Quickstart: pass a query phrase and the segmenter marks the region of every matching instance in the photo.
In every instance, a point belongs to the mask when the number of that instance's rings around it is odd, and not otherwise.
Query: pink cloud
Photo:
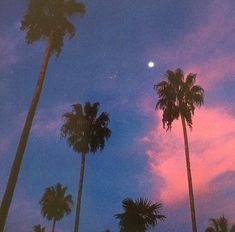
[[[164,65],[171,69],[182,67],[186,72],[194,72],[198,73],[199,79],[205,88],[209,88],[222,80],[230,79],[235,73],[235,52],[234,48],[235,38],[234,24],[235,20],[235,16],[232,9],[233,1],[228,0],[222,1],[217,0],[210,3],[207,10],[207,15],[204,20],[195,28],[193,32],[184,34],[171,45],[166,47],[160,47],[151,51],[151,54],[154,53],[160,65]]]
[[[235,117],[224,109],[219,108],[204,108],[197,111],[194,118],[193,131],[188,130],[190,146],[190,155],[194,189],[196,196],[211,196],[219,189],[226,189],[226,183],[222,181],[219,186],[210,184],[215,178],[229,171],[235,171],[235,158],[234,154],[235,140]],[[150,173],[157,178],[162,177],[164,180],[164,184],[160,191],[160,196],[163,201],[170,204],[179,200],[183,200],[188,197],[187,182],[184,148],[183,137],[180,121],[175,122],[171,131],[166,132],[162,127],[161,123],[161,112],[155,113],[157,123],[154,129],[147,135],[143,137],[142,142],[148,144],[148,148],[146,152],[148,159]],[[153,196],[155,191],[159,191],[158,187],[156,182],[155,190],[153,190]]]

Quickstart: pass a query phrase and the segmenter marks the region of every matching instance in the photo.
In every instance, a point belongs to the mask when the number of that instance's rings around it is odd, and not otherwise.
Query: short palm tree
[[[205,232],[235,232],[235,225],[234,223],[230,229],[229,230],[228,221],[224,216],[224,215],[216,219],[214,218],[212,218],[209,220],[211,225],[210,226],[206,228]]]
[[[28,113],[20,139],[16,153],[14,162],[12,166],[7,186],[3,198],[0,210],[0,232],[3,232],[9,209],[12,199],[20,168],[33,120],[40,97],[49,60],[53,53],[59,54],[63,46],[63,42],[65,35],[70,38],[74,36],[76,30],[73,24],[69,20],[70,17],[78,14],[83,15],[85,12],[85,8],[83,4],[75,2],[77,0],[29,0],[28,9],[21,23],[21,29],[26,31],[26,42],[29,44],[42,39],[47,39],[47,46],[43,60],[38,80],[32,101]]]
[[[33,228],[33,231],[36,232],[45,232],[45,227],[42,227],[39,223],[37,226],[36,224]]]
[[[163,221],[166,217],[160,213],[162,206],[160,203],[151,203],[149,200],[141,198],[137,200],[133,201],[132,199],[128,198],[127,198],[123,200],[122,205],[125,212],[120,214],[116,214],[115,217],[121,221],[119,222],[120,228],[120,232],[144,232],[148,229],[149,229],[157,225],[158,221]]]
[[[182,69],[176,69],[175,71],[167,70],[166,75],[167,80],[163,81],[156,85],[154,87],[157,92],[159,98],[155,107],[163,110],[163,117],[162,119],[163,123],[163,127],[167,126],[167,130],[171,128],[172,122],[180,117],[181,119],[183,130],[185,149],[186,162],[188,179],[188,183],[189,193],[191,212],[192,224],[193,232],[197,232],[196,217],[194,202],[193,189],[191,173],[190,166],[189,149],[187,133],[186,124],[192,129],[192,116],[194,113],[196,106],[200,107],[204,102],[204,98],[203,96],[204,92],[203,88],[198,85],[195,85],[196,78],[196,74],[191,73],[185,78]]]
[[[41,206],[41,211],[42,215],[48,219],[53,221],[52,232],[56,231],[55,230],[55,223],[60,220],[66,215],[70,214],[71,213],[71,209],[73,202],[72,197],[69,193],[69,195],[65,195],[66,191],[67,191],[67,187],[63,187],[59,182],[55,185],[45,189],[45,191],[40,201],[39,202]]]
[[[67,142],[69,146],[73,148],[74,152],[81,153],[81,164],[79,185],[77,199],[76,217],[75,220],[74,232],[78,232],[80,216],[80,212],[82,192],[84,175],[85,165],[85,160],[86,154],[90,153],[94,153],[98,150],[102,150],[105,145],[105,141],[111,136],[111,131],[108,127],[109,119],[109,115],[105,112],[101,113],[98,117],[97,115],[99,107],[99,102],[92,104],[88,102],[84,104],[84,109],[79,103],[72,106],[73,108],[72,112],[65,113],[64,118],[65,122],[61,129],[61,137],[67,138]]]

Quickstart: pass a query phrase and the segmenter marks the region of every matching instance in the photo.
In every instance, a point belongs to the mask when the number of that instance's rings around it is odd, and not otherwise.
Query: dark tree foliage
[[[43,216],[44,217],[45,217],[49,220],[53,220],[57,221],[61,219],[66,215],[70,214],[72,205],[73,204],[72,195],[65,195],[67,190],[67,187],[63,187],[59,182],[55,185],[45,189],[45,191],[39,203],[40,203],[41,207],[41,212]]]
[[[84,4],[75,2],[77,0],[30,0],[28,6],[28,10],[21,23],[21,30],[25,30],[27,33],[26,37],[26,41],[29,45],[35,41],[49,38],[52,33],[53,35],[52,52],[59,54],[63,46],[63,41],[65,36],[72,38],[75,34],[76,30],[74,26],[69,19],[72,16],[79,15],[77,14],[84,15],[85,13],[85,8]]]
[[[102,150],[105,145],[105,140],[111,136],[111,130],[107,127],[109,122],[109,117],[108,113],[104,112],[97,117],[99,107],[99,103],[97,102],[92,105],[90,102],[86,102],[84,108],[83,108],[81,104],[76,104],[72,106],[73,108],[72,112],[64,114],[64,118],[65,122],[61,129],[61,136],[67,138],[67,142],[69,146],[73,148],[75,152],[82,153],[80,154],[95,153],[98,149]]]
[[[206,228],[205,232],[235,232],[235,225],[234,223],[230,229],[229,230],[228,222],[227,218],[224,217],[224,215],[218,218],[212,218],[208,221],[210,221],[210,226]]]
[[[129,198],[127,198],[123,200],[122,205],[125,213],[117,214],[114,216],[121,221],[119,222],[120,228],[120,232],[145,232],[146,230],[151,228],[157,225],[158,221],[162,221],[166,218],[165,216],[161,214],[162,205],[159,203],[151,203],[149,200],[141,198],[134,201]]]
[[[156,85],[154,87],[160,99],[157,101],[156,108],[163,110],[163,120],[162,118],[164,129],[167,125],[167,129],[170,129],[173,121],[179,118],[180,114],[184,117],[187,123],[190,128],[192,127],[192,115],[194,114],[195,106],[200,106],[204,103],[204,98],[203,96],[204,92],[203,88],[198,85],[195,85],[196,78],[196,74],[191,73],[185,78],[182,69],[176,69],[175,71],[167,70],[166,75],[167,80],[163,81]]]

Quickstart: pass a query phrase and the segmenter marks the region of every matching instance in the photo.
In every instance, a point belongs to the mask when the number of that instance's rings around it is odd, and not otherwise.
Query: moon
[[[148,67],[151,68],[152,68],[156,65],[155,64],[153,61],[149,61],[148,63]]]

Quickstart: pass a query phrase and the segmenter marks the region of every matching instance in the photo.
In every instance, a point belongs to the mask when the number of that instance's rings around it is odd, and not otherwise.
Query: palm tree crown
[[[84,4],[75,2],[77,0],[30,0],[27,12],[23,19],[21,23],[21,29],[27,31],[26,40],[27,43],[30,44],[38,40],[48,38],[52,35],[50,34],[53,33],[53,42],[51,51],[59,54],[63,46],[63,41],[65,34],[70,38],[74,36],[76,31],[74,25],[70,22],[68,18],[77,14],[83,15],[85,12],[85,8]]]
[[[63,187],[59,182],[55,185],[45,189],[45,191],[40,201],[42,215],[48,219],[49,220],[53,220],[57,221],[61,219],[66,215],[70,214],[71,212],[71,207],[73,203],[72,197],[69,193],[69,195],[65,195],[66,191],[67,191],[67,187]]]
[[[206,232],[235,232],[235,225],[234,223],[230,229],[229,230],[228,221],[224,216],[224,215],[216,219],[214,218],[212,218],[209,220],[211,224],[211,226],[207,227],[205,231]]]
[[[67,141],[68,145],[72,147],[75,151],[79,153],[86,154],[90,152],[95,153],[98,149],[102,150],[105,144],[105,140],[111,136],[111,130],[107,126],[109,122],[109,115],[105,112],[101,113],[98,118],[97,115],[99,107],[99,103],[97,102],[92,105],[90,102],[86,102],[83,110],[82,104],[77,104],[73,105],[73,111],[65,114],[64,115],[65,122],[61,129],[61,137],[67,137]]]
[[[132,199],[128,198],[127,198],[123,200],[122,205],[125,212],[121,214],[116,214],[115,217],[121,221],[119,223],[120,227],[120,231],[123,232],[144,232],[148,229],[157,225],[159,219],[160,220],[164,220],[166,217],[160,213],[162,207],[163,206],[159,203],[152,204],[149,200],[141,198],[137,200],[133,201]]]
[[[191,73],[187,75],[186,80],[183,72],[181,69],[176,69],[175,71],[167,70],[166,75],[167,81],[163,81],[156,85],[154,87],[157,92],[159,99],[155,107],[163,110],[163,126],[167,125],[167,129],[170,129],[173,121],[179,118],[180,114],[184,117],[187,123],[190,128],[192,127],[192,115],[194,114],[195,106],[200,106],[204,103],[204,98],[203,96],[204,92],[203,88],[198,85],[194,85],[196,80],[196,74]]]

